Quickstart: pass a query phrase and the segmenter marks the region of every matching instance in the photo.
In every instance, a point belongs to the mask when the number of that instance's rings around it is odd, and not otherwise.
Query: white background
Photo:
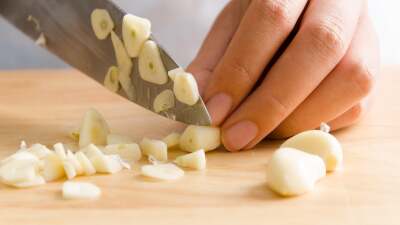
[[[228,0],[116,0],[114,1],[127,11],[151,19],[153,26],[153,32],[157,38],[168,51],[182,66],[186,66],[195,55],[214,18],[225,4]],[[36,46],[29,40],[0,18],[0,69],[55,67],[63,67],[66,65],[45,51]],[[370,0],[370,12],[380,37],[381,51],[382,60],[383,64],[400,64],[400,0]]]

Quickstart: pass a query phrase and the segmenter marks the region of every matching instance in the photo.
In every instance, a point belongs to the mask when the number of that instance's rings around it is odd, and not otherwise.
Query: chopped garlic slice
[[[96,199],[100,197],[101,196],[101,192],[100,188],[95,185],[91,183],[85,182],[79,182],[65,181],[62,187],[62,195],[64,199],[72,199],[76,200],[78,199],[82,200],[87,199]]]

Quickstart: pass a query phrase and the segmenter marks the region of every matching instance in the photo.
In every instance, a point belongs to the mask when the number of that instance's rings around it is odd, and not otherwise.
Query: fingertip
[[[248,120],[244,120],[236,123],[226,128],[223,128],[222,133],[222,141],[225,147],[228,151],[232,151],[232,152],[241,150],[243,149],[256,138],[257,135],[259,130],[257,126],[254,122]]]
[[[228,95],[224,93],[219,93],[221,94],[217,94],[212,97],[207,101],[206,106],[211,117],[213,126],[214,125],[218,125],[222,123],[228,115],[231,110],[232,106],[232,98]]]

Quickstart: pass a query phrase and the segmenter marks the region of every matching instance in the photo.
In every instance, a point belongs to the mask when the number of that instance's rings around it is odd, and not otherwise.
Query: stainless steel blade
[[[0,0],[0,14],[8,21],[34,40],[37,40],[42,33],[46,40],[46,45],[43,46],[63,60],[67,63],[93,78],[103,84],[104,77],[109,67],[116,64],[115,53],[109,36],[106,40],[98,40],[93,33],[90,21],[90,16],[92,11],[97,8],[106,9],[110,14],[115,24],[114,32],[121,38],[122,28],[122,18],[126,13],[109,0],[15,0]],[[130,99],[134,102],[152,111],[154,98],[165,89],[172,89],[174,83],[170,80],[165,85],[158,85],[147,82],[141,79],[139,74],[137,57],[132,60],[134,67],[131,75],[132,81],[135,88],[135,99]],[[205,125],[210,125],[211,120],[203,101],[200,99],[195,105],[189,106],[178,101],[176,101],[175,107],[159,114],[168,118],[190,124]],[[163,48],[159,45],[162,59],[167,71],[178,67],[177,63],[173,60]],[[126,97],[125,93],[121,91],[118,93]]]

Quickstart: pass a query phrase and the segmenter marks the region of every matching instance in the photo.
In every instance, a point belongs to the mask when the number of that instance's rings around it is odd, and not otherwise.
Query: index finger
[[[336,65],[344,55],[350,43],[361,13],[362,0],[349,1],[345,0],[325,0],[323,1],[312,1],[306,11],[298,33],[290,45],[270,71],[261,85],[244,102],[223,125],[222,134],[225,147],[231,150],[239,150],[245,148],[251,148],[267,135],[285,119],[319,84]]]

